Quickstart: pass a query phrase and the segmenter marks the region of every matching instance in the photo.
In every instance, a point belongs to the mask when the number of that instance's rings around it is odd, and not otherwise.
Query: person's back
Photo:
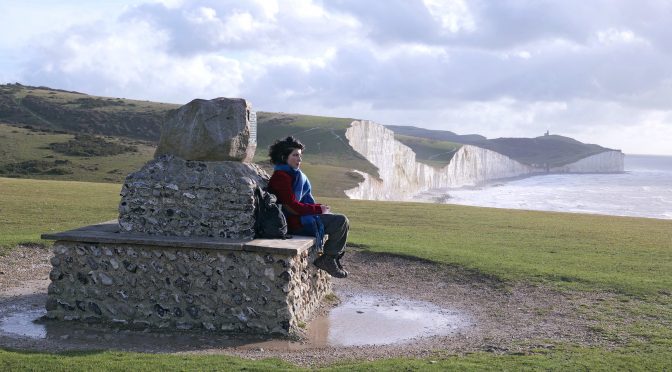
[[[268,191],[275,194],[286,215],[290,234],[312,236],[316,237],[316,244],[321,247],[324,236],[328,234],[328,238],[323,247],[323,254],[314,263],[317,267],[326,271],[333,277],[342,278],[346,277],[348,273],[344,270],[340,261],[344,254],[349,228],[349,222],[346,216],[332,213],[329,206],[317,203],[313,198],[310,181],[300,169],[302,158],[302,152],[305,147],[301,142],[292,137],[288,137],[283,140],[277,140],[269,149],[270,160],[274,167],[274,172],[268,184]]]

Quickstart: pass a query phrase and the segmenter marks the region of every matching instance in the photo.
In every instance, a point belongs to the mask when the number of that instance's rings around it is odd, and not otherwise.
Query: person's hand
[[[323,214],[331,214],[331,208],[329,206],[325,205],[321,205],[322,213]]]

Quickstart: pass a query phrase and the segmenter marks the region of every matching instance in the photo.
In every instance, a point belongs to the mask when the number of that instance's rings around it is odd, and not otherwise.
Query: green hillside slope
[[[425,138],[411,136],[398,134],[395,134],[395,139],[412,149],[416,155],[416,161],[436,167],[444,167],[449,163],[453,156],[462,145],[459,143],[448,141]]]
[[[0,177],[44,179],[99,182],[121,183],[128,174],[136,170],[153,157],[155,147],[147,142],[127,139],[122,137],[97,137],[93,140],[89,137],[76,136],[71,134],[47,132],[35,129],[28,129],[0,123]]]
[[[421,138],[425,138],[440,141],[445,141],[465,144],[479,142],[487,139],[486,137],[477,134],[459,135],[451,131],[441,130],[433,130],[411,126],[385,125],[385,127],[395,132],[395,134]]]
[[[19,124],[52,131],[72,133],[84,133],[117,136],[154,141],[158,141],[162,121],[166,111],[178,107],[178,105],[115,98],[97,97],[75,92],[71,92],[43,87],[31,87],[20,85],[0,85],[0,121],[11,124]]]
[[[306,160],[311,163],[342,167],[359,170],[377,176],[377,168],[351,147],[345,136],[345,132],[354,119],[321,117],[305,115],[258,112],[258,148],[254,161],[262,162],[268,159],[267,148],[277,139],[292,135],[297,137],[306,145],[305,156]]]
[[[556,135],[549,135],[532,138],[500,138],[484,141],[476,144],[477,146],[492,150],[510,157],[522,163],[534,166],[548,166],[550,167],[559,166],[575,162],[586,157],[611,150],[594,144],[585,144],[568,137]]]
[[[166,113],[179,105],[93,96],[56,89],[9,84],[0,86],[0,176],[12,177],[121,183],[127,174],[137,169],[152,157],[160,135],[160,126]],[[324,196],[345,197],[344,190],[355,187],[363,178],[353,171],[353,168],[377,176],[377,168],[351,148],[344,134],[353,119],[258,112],[258,144],[255,161],[271,172],[267,159],[267,150],[274,140],[293,134],[307,145],[304,167],[306,173],[321,177],[312,177],[316,194]]]
[[[488,149],[505,155],[521,163],[533,166],[547,166],[551,167],[565,165],[602,152],[612,150],[595,144],[585,144],[571,138],[557,135],[549,135],[532,138],[506,138],[488,139],[479,135],[458,135],[451,131],[431,130],[407,126],[395,126],[390,125],[385,126],[395,132],[395,138],[413,149],[418,155],[418,160],[433,165],[444,165],[448,163],[452,154],[443,153],[440,148],[454,146],[458,144],[468,144]],[[420,146],[417,137],[432,141],[434,149]],[[409,136],[416,140],[408,140]],[[432,160],[439,160],[439,162],[432,162]]]
[[[151,158],[153,151],[152,146],[158,142],[161,125],[166,113],[180,105],[114,98],[91,96],[82,93],[42,87],[8,84],[0,86],[0,123],[5,124],[0,140],[5,158],[0,160],[0,174],[9,177],[24,177],[113,182],[120,182],[129,171]],[[305,160],[306,168],[325,176],[326,180],[316,181],[316,190],[321,190],[328,196],[345,196],[343,191],[356,186],[361,179],[354,169],[378,176],[378,169],[352,148],[345,137],[345,132],[353,119],[279,113],[257,112],[258,144],[255,161],[270,171],[267,159],[267,148],[277,139],[293,134],[307,145]],[[445,166],[462,144],[470,144],[496,151],[526,164],[542,166],[555,166],[567,164],[608,149],[595,145],[587,145],[569,138],[558,136],[548,136],[533,138],[502,138],[490,140],[477,134],[461,135],[449,131],[431,130],[407,126],[387,126],[395,132],[395,138],[416,152],[416,160],[437,167]],[[13,133],[8,126],[20,127]],[[94,136],[81,137],[82,133]],[[107,140],[95,136],[107,136]]]

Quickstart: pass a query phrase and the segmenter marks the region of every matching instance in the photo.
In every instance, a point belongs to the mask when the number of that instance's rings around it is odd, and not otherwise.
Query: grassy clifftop
[[[443,167],[449,163],[453,156],[463,145],[460,143],[429,138],[418,137],[400,134],[395,134],[395,139],[413,150],[416,155],[416,161],[436,167]]]
[[[431,130],[407,126],[385,126],[395,132],[395,138],[413,149],[418,155],[418,160],[433,165],[447,165],[455,151],[463,144],[468,144],[491,150],[507,156],[521,163],[533,166],[550,167],[560,166],[575,162],[586,157],[611,150],[595,144],[585,144],[571,138],[557,135],[547,135],[534,138],[504,138],[488,139],[482,136],[473,134],[467,135],[458,135],[451,131]],[[442,152],[442,150],[450,148],[455,150]]]
[[[158,141],[163,120],[169,110],[176,109],[180,105],[116,98],[91,96],[83,93],[50,88],[9,84],[0,86],[0,123],[19,128],[10,131],[7,126],[0,128],[0,148],[4,148],[5,159],[0,159],[0,175],[11,177],[23,177],[115,182],[120,182],[128,171],[152,157],[153,147]],[[266,112],[258,112],[258,146],[255,161],[270,170],[267,160],[267,149],[275,139],[294,134],[306,144],[306,168],[327,176],[326,180],[317,181],[315,186],[329,196],[344,196],[343,190],[354,187],[362,180],[352,169],[378,176],[378,169],[352,148],[345,137],[345,132],[353,119]],[[437,167],[445,166],[462,144],[471,144],[498,152],[525,164],[541,166],[560,166],[608,150],[600,146],[584,144],[570,138],[558,136],[546,136],[534,138],[501,138],[489,140],[477,134],[461,135],[449,131],[431,130],[407,126],[388,126],[395,134],[396,139],[413,149],[416,154],[416,160]],[[107,141],[94,136],[107,136]],[[53,151],[67,148],[69,152]]]
[[[595,144],[585,144],[571,138],[557,135],[549,135],[533,138],[499,138],[485,141],[474,144],[480,147],[486,148],[508,156],[522,163],[534,166],[543,166],[547,165],[550,167],[559,166],[571,163],[592,155],[611,150]]]

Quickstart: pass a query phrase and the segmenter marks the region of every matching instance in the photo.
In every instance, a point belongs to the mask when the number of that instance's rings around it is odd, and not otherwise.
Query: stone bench
[[[130,233],[119,233],[117,221],[111,221],[68,231],[42,235],[42,239],[55,240],[47,305],[47,318],[59,320],[112,323],[133,328],[194,329],[262,334],[294,335],[311,315],[325,295],[332,290],[329,275],[310,264],[317,256],[313,238],[299,236],[286,240],[257,239],[253,240],[240,240],[191,237],[187,238]]]

